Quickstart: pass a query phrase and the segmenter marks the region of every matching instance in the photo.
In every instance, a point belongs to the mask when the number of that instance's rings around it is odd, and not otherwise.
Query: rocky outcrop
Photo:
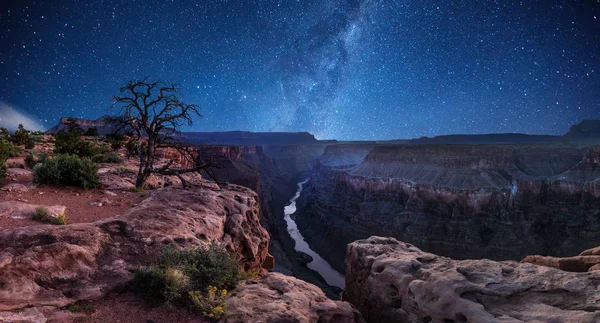
[[[111,116],[103,116],[103,117],[93,120],[78,118],[68,117],[64,117],[60,119],[58,124],[47,131],[47,133],[54,133],[58,132],[62,130],[67,131],[71,128],[71,124],[75,124],[84,131],[88,130],[90,128],[97,128],[99,135],[105,135],[114,132],[118,128],[117,125],[114,125],[109,122]]]
[[[23,202],[17,201],[5,201],[0,203],[0,218],[5,217],[16,219],[28,219],[32,217],[39,205],[35,205]],[[52,206],[49,206],[46,208],[48,217],[55,217],[60,214],[64,214],[66,210],[66,207],[61,205],[56,205]]]
[[[189,189],[167,188],[152,191],[149,198],[123,215],[93,223],[72,224],[64,226],[38,225],[0,231],[0,311],[14,310],[36,306],[60,307],[81,300],[97,299],[130,280],[134,268],[148,260],[148,256],[164,245],[173,245],[179,248],[193,248],[212,242],[219,243],[234,253],[245,269],[264,273],[263,264],[267,258],[269,233],[260,226],[258,196],[248,188],[232,185],[221,188],[204,186]]]
[[[575,272],[583,272],[600,270],[600,247],[594,247],[596,248],[589,249],[582,252],[577,256],[569,257],[557,257],[533,255],[525,257],[521,262],[556,268],[566,271]]]
[[[362,162],[353,166],[338,160],[349,160],[346,155],[351,153],[355,156],[359,151],[344,152],[338,149],[340,157],[320,158],[307,188],[309,195],[297,213],[296,220],[308,243],[338,270],[343,270],[343,254],[347,243],[374,235],[394,237],[414,244],[422,249],[459,259],[472,258],[510,259],[517,260],[531,254],[566,256],[600,244],[600,148],[550,145],[541,146],[463,145],[446,146],[426,145],[422,146],[374,146]]]
[[[553,268],[511,261],[497,262],[485,259],[479,260],[455,260],[424,252],[412,245],[389,238],[372,237],[351,243],[348,247],[346,258],[346,288],[342,299],[355,305],[368,322],[589,322],[600,322],[600,305],[598,301],[600,294],[600,272],[572,273]]]
[[[258,280],[251,280],[243,282],[231,293],[231,297],[227,299],[227,316],[220,321],[224,323],[269,322],[320,322],[345,323],[364,322],[361,314],[348,302],[334,301],[326,297],[319,288],[304,281],[277,273],[271,273]]]

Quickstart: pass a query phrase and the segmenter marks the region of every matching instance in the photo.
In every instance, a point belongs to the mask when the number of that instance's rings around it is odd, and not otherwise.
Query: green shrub
[[[26,165],[32,168],[39,163],[43,161],[43,159],[47,158],[47,155],[38,150],[31,150],[24,160]]]
[[[6,155],[8,157],[6,158],[13,157],[17,157],[21,154],[21,149],[15,144],[7,140],[0,139],[0,154]]]
[[[91,157],[97,155],[101,153],[101,149],[94,143],[90,141],[85,141],[81,140],[81,134],[79,131],[75,130],[67,132],[61,130],[55,134],[55,153],[60,154],[66,154],[77,155],[81,157]]]
[[[49,212],[46,206],[40,205],[35,210],[33,216],[32,214],[32,219],[38,221],[45,221],[49,216]]]
[[[135,273],[133,284],[134,291],[150,300],[160,302],[165,302],[169,303],[181,297],[182,293],[189,282],[189,278],[180,270],[176,268],[169,268],[163,269],[155,267],[153,267],[146,269],[138,269]]]
[[[18,145],[32,146],[34,143],[33,139],[29,130],[26,130],[22,124],[19,124],[17,129],[13,135],[13,142]]]
[[[92,157],[92,161],[96,163],[120,163],[122,162],[122,158],[116,153],[112,152],[109,153],[96,155],[97,156]]]
[[[160,262],[161,266],[179,268],[185,272],[190,278],[192,288],[196,290],[205,290],[209,285],[217,287],[219,289],[233,289],[241,279],[240,268],[235,256],[223,248],[213,244],[205,248],[200,248],[192,250],[177,250],[173,248],[167,248],[161,251]]]
[[[42,162],[36,165],[33,169],[33,176],[36,183],[55,185],[77,186],[85,189],[94,188],[99,186],[98,170],[98,166],[88,158],[80,158],[74,155],[63,154],[58,156],[45,158]]]
[[[0,178],[4,178],[6,175],[6,163],[8,158],[17,156],[21,153],[19,147],[8,141],[0,138]]]
[[[132,139],[127,142],[125,146],[127,153],[127,157],[130,158],[138,155],[137,142],[137,141]]]
[[[219,290],[233,289],[241,278],[240,269],[235,257],[223,248],[215,245],[211,245],[206,247],[193,250],[179,250],[172,248],[166,248],[162,250],[155,264],[145,269],[140,269],[136,272],[133,283],[134,291],[141,295],[158,302],[169,302],[178,298],[187,290],[206,290],[210,286]]]

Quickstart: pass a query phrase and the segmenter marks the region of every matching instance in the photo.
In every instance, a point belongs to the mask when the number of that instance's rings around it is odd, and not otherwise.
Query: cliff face
[[[132,271],[147,260],[150,254],[164,245],[173,245],[179,248],[193,248],[212,242],[218,243],[234,253],[244,269],[266,272],[262,267],[268,256],[267,252],[269,240],[268,232],[259,225],[258,199],[255,193],[244,187],[230,185],[222,189],[204,187],[186,190],[171,188],[160,189],[150,193],[150,197],[123,215],[93,223],[72,224],[65,226],[39,225],[0,231],[0,312],[35,306],[61,307],[78,301],[99,299],[116,287],[121,286],[132,278]]]
[[[373,148],[360,164],[354,166],[342,165],[333,161],[346,158],[347,153],[338,148],[333,151],[342,157],[320,158],[310,182],[310,194],[296,219],[309,243],[337,269],[342,270],[345,246],[352,241],[373,235],[390,236],[412,243],[425,250],[459,259],[472,258],[519,259],[529,254],[556,255],[560,256],[575,254],[580,250],[600,244],[600,179],[599,148],[577,148],[546,146],[378,146]]]
[[[349,244],[346,256],[346,288],[342,299],[355,305],[368,322],[562,322],[600,322],[600,308],[597,301],[599,296],[600,272],[575,273],[533,264],[510,261],[497,262],[485,259],[477,260],[455,260],[424,252],[412,245],[389,238],[372,237]]]
[[[197,148],[202,159],[211,160],[219,164],[220,168],[214,171],[219,180],[241,185],[251,188],[258,193],[261,207],[261,221],[263,226],[269,230],[271,236],[269,252],[275,257],[275,270],[281,272],[292,275],[316,285],[323,289],[330,296],[339,295],[339,291],[333,289],[324,282],[322,278],[306,267],[306,262],[302,256],[296,253],[294,246],[294,242],[288,233],[283,212],[285,206],[297,188],[297,183],[308,176],[317,158],[323,154],[324,145],[276,145],[254,146],[208,146],[204,145]]]

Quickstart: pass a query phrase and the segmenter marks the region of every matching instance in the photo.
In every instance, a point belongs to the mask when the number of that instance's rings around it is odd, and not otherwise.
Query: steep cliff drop
[[[343,289],[345,285],[345,280],[344,276],[332,268],[331,265],[315,252],[309,246],[298,229],[296,224],[292,216],[296,211],[296,201],[302,193],[303,185],[307,183],[308,179],[298,183],[298,189],[296,193],[284,210],[285,218],[287,225],[287,230],[290,235],[295,241],[295,250],[306,254],[313,259],[306,265],[311,269],[317,272],[330,285]]]
[[[339,271],[343,271],[345,247],[348,243],[374,235],[395,237],[428,251],[458,259],[486,258],[496,260],[517,260],[531,254],[569,256],[600,244],[600,148],[572,145],[410,145],[374,146],[359,163],[355,163],[364,151],[360,146],[328,146],[325,155],[319,158],[307,189],[309,193],[305,205],[299,205],[297,224],[310,246]]]

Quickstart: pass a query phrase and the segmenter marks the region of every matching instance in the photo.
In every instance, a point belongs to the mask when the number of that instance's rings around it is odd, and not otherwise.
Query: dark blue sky
[[[576,1],[377,1],[371,0],[315,1],[25,1],[7,0],[0,3],[0,100],[39,119],[49,128],[62,116],[96,118],[106,114],[112,98],[128,80],[148,76],[181,84],[186,102],[199,104],[205,117],[194,124],[194,131],[248,130],[253,131],[308,131],[323,139],[389,139],[459,133],[517,132],[543,134],[562,134],[573,124],[583,119],[600,117],[600,4],[598,0]]]

